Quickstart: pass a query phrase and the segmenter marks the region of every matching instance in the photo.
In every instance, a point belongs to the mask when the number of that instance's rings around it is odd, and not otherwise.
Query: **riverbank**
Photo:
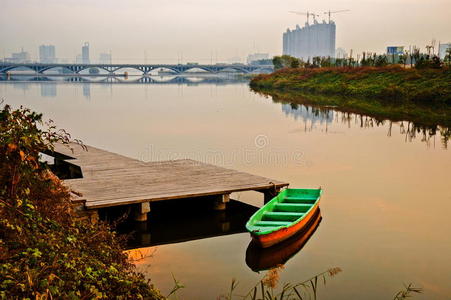
[[[298,68],[286,68],[270,74],[262,74],[255,77],[251,80],[250,85],[253,90],[266,93],[287,92],[294,93],[298,92],[314,94],[331,95],[346,97],[358,97],[362,99],[377,99],[389,103],[419,103],[431,105],[446,106],[451,105],[451,68],[433,69],[406,69],[396,66],[380,68],[373,67],[343,68],[318,68],[314,69]]]

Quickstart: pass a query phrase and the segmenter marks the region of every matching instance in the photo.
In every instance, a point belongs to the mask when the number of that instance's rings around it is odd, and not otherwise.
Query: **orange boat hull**
[[[270,269],[278,266],[279,265],[284,265],[288,260],[299,252],[313,235],[319,226],[322,219],[320,209],[318,209],[316,214],[311,218],[311,222],[306,225],[302,230],[288,239],[278,244],[268,248],[262,248],[258,245],[254,245],[254,241],[251,241],[246,251],[246,263],[253,271],[257,272]]]
[[[305,227],[311,220],[311,219],[315,214],[319,208],[319,200],[314,207],[310,211],[301,221],[289,227],[278,230],[268,234],[262,235],[258,235],[251,233],[252,239],[259,245],[263,248],[267,248],[279,243],[289,238],[294,235]]]

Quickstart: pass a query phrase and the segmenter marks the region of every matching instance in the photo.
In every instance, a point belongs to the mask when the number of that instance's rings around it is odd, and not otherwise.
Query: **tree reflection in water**
[[[451,131],[449,127],[438,125],[425,125],[412,121],[405,120],[403,121],[395,121],[388,119],[383,119],[353,112],[340,111],[339,108],[331,106],[315,106],[306,104],[292,103],[286,103],[282,102],[282,110],[287,116],[291,116],[296,119],[304,122],[303,131],[308,132],[319,128],[315,125],[320,124],[324,125],[324,131],[329,133],[329,125],[334,122],[346,124],[348,128],[355,126],[363,128],[387,127],[387,136],[392,137],[393,124],[399,125],[399,132],[404,138],[406,142],[411,142],[418,138],[422,142],[426,143],[428,147],[436,145],[436,136],[440,134],[440,142],[443,148],[447,149],[448,142],[451,135]]]

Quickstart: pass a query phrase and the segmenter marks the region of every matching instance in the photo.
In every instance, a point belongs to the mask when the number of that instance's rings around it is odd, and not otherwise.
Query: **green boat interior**
[[[259,234],[267,234],[277,230],[283,227],[287,227],[295,222],[300,221],[306,215],[319,199],[321,195],[321,189],[286,189],[281,192],[264,206],[257,211],[250,219],[246,225],[247,229],[251,232]]]

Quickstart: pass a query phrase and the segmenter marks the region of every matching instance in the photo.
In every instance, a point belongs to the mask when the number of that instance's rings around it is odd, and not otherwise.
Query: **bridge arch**
[[[230,70],[237,72],[249,73],[249,70],[240,66],[221,66],[219,70],[221,72],[226,72]]]
[[[11,65],[9,66],[5,66],[7,67],[0,68],[0,72],[3,73],[14,71],[26,71],[23,69],[29,69],[27,70],[33,71],[37,73],[39,72],[34,68],[34,67],[30,65],[31,66],[23,65]]]
[[[76,74],[81,74],[79,73],[85,70],[88,70],[92,67],[88,65],[78,65],[80,66],[69,67],[71,66],[67,67],[67,68],[72,71]]]
[[[128,65],[122,65],[124,66],[115,67],[117,68],[112,68],[109,72],[111,71],[113,73],[121,71],[122,72],[126,72],[131,69],[136,71],[140,73],[140,75],[146,74],[145,73],[145,72],[140,66]]]
[[[113,72],[113,68],[101,65],[90,65],[90,66],[77,69],[73,70],[74,73],[82,76],[86,75],[97,76],[106,76],[112,73]]]
[[[41,74],[45,75],[47,71],[50,71],[54,69],[60,70],[63,72],[63,76],[65,74],[76,74],[76,72],[69,67],[64,65],[50,65],[41,68],[37,71],[35,71],[39,74]],[[70,73],[65,73],[64,70],[70,71]]]
[[[252,73],[270,73],[274,71],[274,68],[273,68],[269,66],[262,66],[264,67],[260,67],[255,69],[249,72]]]
[[[97,69],[100,69],[106,71],[108,73],[113,72],[112,69],[113,68],[108,68],[104,66],[96,66]]]
[[[187,72],[188,73],[193,71],[194,70],[200,70],[209,73],[216,73],[216,71],[213,67],[209,66],[201,65],[187,65],[189,66],[185,66],[183,72]]]
[[[183,70],[182,70],[176,66],[164,65],[157,65],[153,67],[149,73],[156,73],[163,72],[172,71],[174,75],[178,74],[183,72]]]

